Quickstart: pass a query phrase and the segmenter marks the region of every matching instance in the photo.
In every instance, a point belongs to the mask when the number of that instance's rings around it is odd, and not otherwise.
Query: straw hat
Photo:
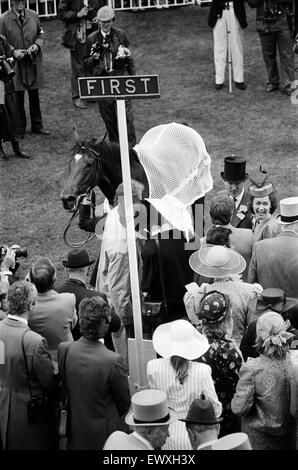
[[[114,9],[107,5],[100,8],[97,13],[97,21],[109,21],[114,19],[115,18],[115,14]]]
[[[173,421],[177,419],[174,411],[168,407],[166,392],[158,390],[149,389],[147,390],[143,390],[134,394],[131,399],[132,410],[126,415],[125,420],[126,424],[133,426],[162,426],[170,424]]]
[[[169,358],[176,355],[184,358],[190,360],[196,359],[204,354],[209,348],[209,344],[207,338],[201,334],[186,320],[177,320],[172,322],[163,324],[157,327],[153,334],[153,347],[158,354],[164,358]]]
[[[246,433],[238,432],[240,433],[235,433],[227,435],[215,441],[211,446],[211,450],[252,450],[252,448],[247,434]]]
[[[284,290],[277,288],[267,288],[262,291],[260,297],[255,297],[248,302],[249,311],[257,313],[262,313],[268,310],[274,311],[280,314],[284,313],[291,309],[298,304],[298,299],[289,297],[286,296]]]
[[[291,197],[283,199],[280,202],[280,214],[277,215],[276,220],[279,224],[285,225],[293,223],[297,221],[298,221],[298,197]]]
[[[217,245],[205,244],[197,251],[190,256],[189,260],[190,268],[197,273],[206,277],[217,278],[225,277],[234,274],[240,274],[245,270],[246,264],[245,259],[240,254],[233,250],[224,246]]]

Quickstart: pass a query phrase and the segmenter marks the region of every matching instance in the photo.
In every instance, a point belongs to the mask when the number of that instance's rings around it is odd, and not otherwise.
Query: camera
[[[11,58],[7,58],[4,56],[0,56],[0,67],[2,70],[5,76],[9,77],[7,78],[12,78],[15,74],[15,73],[11,66],[9,62],[13,63],[13,59]]]
[[[32,52],[28,50],[25,51],[25,55],[24,58],[28,58],[33,64],[36,63],[36,54],[37,56],[36,52]]]
[[[11,248],[15,253],[15,257],[18,258],[26,258],[28,255],[27,248],[25,247],[23,248]],[[0,259],[4,258],[7,252],[7,247],[3,245],[1,246],[0,247]]]

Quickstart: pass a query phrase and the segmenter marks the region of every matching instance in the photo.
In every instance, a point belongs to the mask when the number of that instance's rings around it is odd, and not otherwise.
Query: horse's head
[[[70,171],[68,179],[65,186],[62,191],[60,197],[62,201],[64,208],[69,211],[74,211],[82,198],[86,193],[97,185],[101,175],[101,158],[96,146],[97,142],[93,145],[80,140],[76,132],[76,147],[75,145],[70,165]]]

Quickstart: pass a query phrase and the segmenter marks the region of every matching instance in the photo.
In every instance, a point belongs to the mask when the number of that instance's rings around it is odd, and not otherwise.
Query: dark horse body
[[[122,181],[122,173],[120,147],[118,143],[109,143],[93,141],[80,141],[78,136],[76,136],[76,145],[73,152],[73,157],[71,163],[71,171],[67,182],[61,194],[61,199],[65,209],[71,211],[75,209],[80,201],[80,197],[95,187],[98,186],[112,205],[116,189]],[[131,178],[144,184],[145,188],[144,197],[149,197],[149,188],[147,178],[144,170],[135,151],[130,147],[129,154],[131,173]]]

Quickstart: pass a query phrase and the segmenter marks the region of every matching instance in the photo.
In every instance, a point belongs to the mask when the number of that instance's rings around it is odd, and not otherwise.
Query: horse
[[[77,131],[74,131],[76,145],[73,149],[72,158],[70,164],[70,171],[68,179],[60,195],[64,209],[72,212],[76,210],[83,197],[97,185],[109,201],[110,204],[113,205],[115,193],[118,186],[122,181],[122,173],[120,147],[119,143],[106,142],[102,139],[92,139],[88,141],[81,140]],[[143,196],[148,198],[149,194],[149,186],[146,174],[136,152],[131,148],[129,148],[129,156],[131,172],[131,178],[143,184],[145,189]]]

